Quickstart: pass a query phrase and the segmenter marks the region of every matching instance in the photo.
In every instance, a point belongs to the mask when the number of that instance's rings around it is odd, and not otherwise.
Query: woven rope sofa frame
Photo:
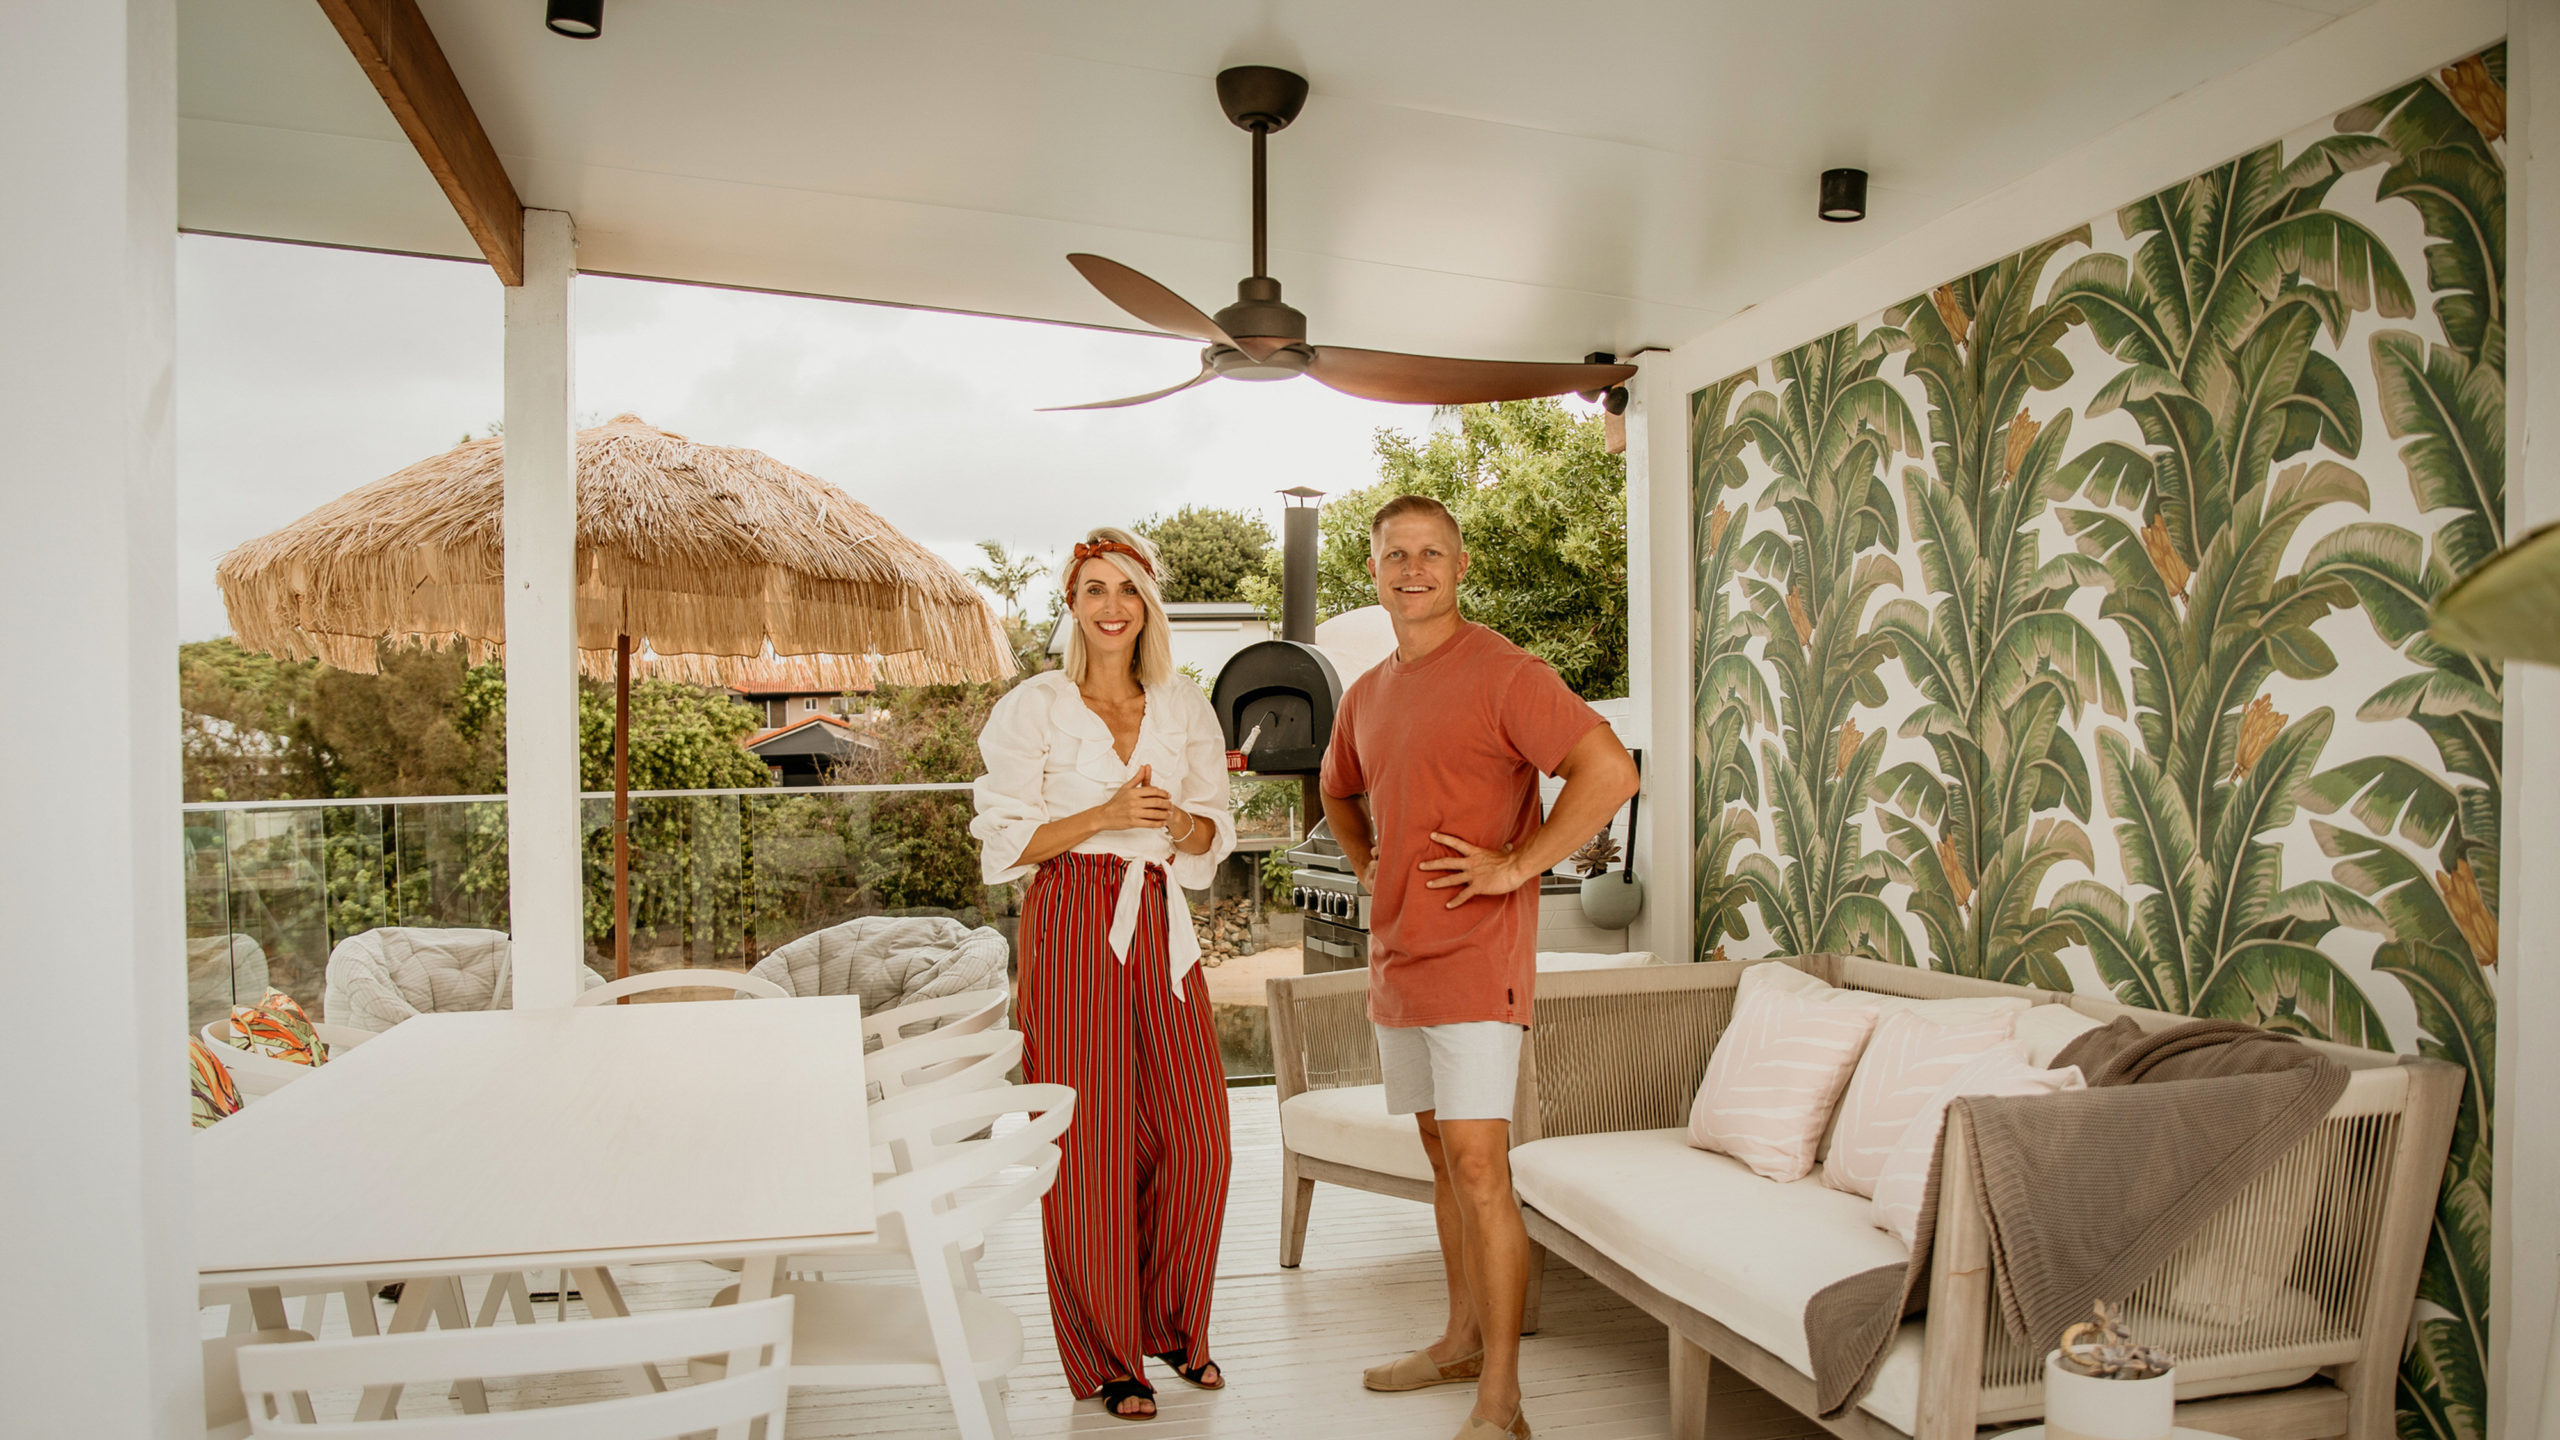
[[[2355,1073],[2322,1126],[2233,1201],[2125,1302],[2135,1326],[2160,1319],[2173,1281],[2197,1258],[2279,1234],[2302,1236],[2296,1281],[2321,1301],[2317,1317],[2249,1317],[2180,1355],[2182,1387],[2215,1388],[2253,1375],[2317,1370],[2315,1379],[2289,1388],[2182,1401],[2179,1424],[2243,1440],[2387,1440],[2392,1435],[2397,1366],[2464,1076],[2441,1062],[2321,1045]],[[1756,960],[1542,975],[1523,1082],[1528,1095],[1515,1145],[1550,1136],[1682,1127],[1711,1050],[1731,1017],[1740,975]],[[1940,1211],[1923,1337],[1917,1433],[1909,1437],[1855,1406],[1823,1425],[1848,1440],[1972,1440],[1979,1425],[2032,1421],[2041,1414],[2041,1358],[2010,1340],[1994,1312],[1988,1221],[1973,1198],[1971,1141],[1960,1121],[1947,1127],[1941,1193],[1964,1198]],[[1711,1436],[1710,1356],[1802,1412],[1814,1410],[1813,1382],[1787,1362],[1653,1287],[1532,1207],[1523,1207],[1531,1237],[1667,1325],[1673,1437]],[[1271,982],[1274,1046],[1281,1091],[1376,1082],[1374,1039],[1363,1056],[1363,973]],[[2067,1005],[2102,1022],[2126,1014],[2149,1030],[2183,1019],[2093,997],[2035,990],[1847,957],[1814,954],[1783,961],[1841,987],[1922,998],[2007,994]],[[1407,1195],[1411,1183],[1305,1159],[1294,1176]]]

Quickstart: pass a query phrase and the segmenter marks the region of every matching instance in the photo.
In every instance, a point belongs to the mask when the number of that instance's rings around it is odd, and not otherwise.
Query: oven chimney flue
[[[1313,645],[1315,641],[1318,544],[1318,502],[1324,493],[1302,486],[1279,492],[1291,501],[1284,510],[1283,561],[1282,640]]]

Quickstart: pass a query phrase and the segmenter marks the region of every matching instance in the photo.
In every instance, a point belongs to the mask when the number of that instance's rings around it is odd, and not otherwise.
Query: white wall
[[[1631,578],[1637,593],[1635,694],[1652,717],[1644,824],[1652,891],[1638,944],[1669,956],[1691,955],[1689,579],[1692,572],[1686,411],[1689,392],[2326,116],[2509,34],[2509,0],[2382,0],[2249,67],[2198,86],[2013,184],[1857,260],[1767,301],[1664,355],[1645,356],[1629,427],[1645,444],[1640,474],[1630,449]],[[2560,676],[2520,666],[2509,675],[2504,924],[2500,1047],[2493,1434],[2504,1440],[2560,1435],[2560,1415],[2536,1417],[2560,1268],[2560,1051],[2524,1040],[2560,1029],[2560,975],[2534,938],[2560,930],[2560,895],[2534,881],[2560,862]],[[2535,294],[2525,256],[2560,252],[2560,180],[2544,180],[2560,151],[2560,0],[2512,0],[2516,22],[2510,58],[2510,397],[2510,535],[2560,516],[2560,477],[2525,457],[2531,432],[2560,434],[2560,384],[2526,395],[2525,374],[2560,375],[2560,295]],[[2527,17],[2546,35],[2543,60],[2528,60]]]
[[[80,4],[13,5],[0,20],[0,298],[0,431],[9,441],[0,481],[0,684],[13,699],[0,710],[0,964],[8,994],[32,1006],[12,1028],[0,1146],[0,1431],[29,1436],[177,1436],[202,1432],[187,1187],[186,1010],[180,883],[171,409],[175,222],[175,20],[170,0]]]

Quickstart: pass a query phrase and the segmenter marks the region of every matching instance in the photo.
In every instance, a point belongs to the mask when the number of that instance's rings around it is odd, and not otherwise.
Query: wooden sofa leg
[[[1540,1327],[1540,1311],[1548,1253],[1545,1247],[1532,1241],[1528,1248],[1523,1305],[1521,1315],[1521,1334],[1526,1335],[1536,1334]]]
[[[1708,1434],[1712,1359],[1708,1352],[1676,1331],[1668,1331],[1668,1365],[1669,1399],[1668,1434],[1671,1440],[1705,1440]]]
[[[1283,1150],[1279,1264],[1285,1268],[1297,1268],[1301,1261],[1315,1180],[1299,1175],[1295,1152]]]

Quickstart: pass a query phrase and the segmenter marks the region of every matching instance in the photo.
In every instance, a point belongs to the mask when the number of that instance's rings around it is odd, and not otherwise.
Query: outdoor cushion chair
[[[255,1004],[269,986],[269,962],[261,944],[247,934],[235,933],[189,939],[186,943],[190,1027],[200,1027],[211,1020],[227,1018],[234,1004]]]
[[[781,946],[748,972],[778,985],[794,997],[860,995],[866,1016],[905,1004],[973,991],[1002,990],[1007,982],[1009,946],[1001,932],[987,927],[969,928],[949,918],[873,916],[856,919],[806,935]]]
[[[338,943],[327,962],[322,1018],[333,1024],[380,1032],[417,1014],[507,1009],[512,1003],[510,940],[505,931],[464,928],[384,927],[362,932]],[[580,966],[582,991],[607,983],[590,968]]]

